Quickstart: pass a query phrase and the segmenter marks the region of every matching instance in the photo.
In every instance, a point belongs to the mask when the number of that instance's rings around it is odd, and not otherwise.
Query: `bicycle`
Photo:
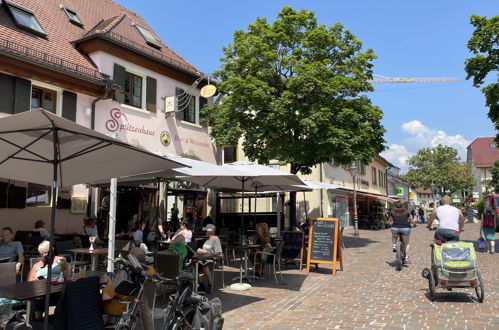
[[[143,329],[150,330],[157,328],[168,330],[173,329],[191,329],[197,306],[207,300],[203,296],[193,295],[193,283],[195,279],[195,275],[191,273],[182,273],[175,279],[168,279],[156,274],[148,274],[144,272],[144,267],[136,259],[132,254],[128,256],[130,263],[121,258],[116,261],[120,270],[125,270],[131,277],[131,281],[124,280],[121,289],[116,288],[116,292],[123,290],[121,293],[131,297],[130,301],[122,302],[127,304],[127,308],[120,318],[114,329],[121,330]],[[176,292],[169,296],[169,302],[167,307],[163,311],[163,321],[161,326],[155,327],[153,317],[153,305],[148,296],[150,294],[154,295],[157,287],[166,287],[170,288],[173,286]]]

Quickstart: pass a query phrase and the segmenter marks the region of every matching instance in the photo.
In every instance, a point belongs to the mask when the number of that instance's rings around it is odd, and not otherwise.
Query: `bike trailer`
[[[455,281],[459,282],[464,281],[468,281],[476,278],[476,254],[472,243],[459,241],[461,242],[449,242],[441,244],[442,245],[435,244],[433,249],[433,262],[432,267],[439,280],[445,280],[449,282]]]

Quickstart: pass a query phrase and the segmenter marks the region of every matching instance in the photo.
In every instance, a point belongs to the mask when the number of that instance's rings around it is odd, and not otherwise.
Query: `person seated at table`
[[[257,251],[268,251],[272,249],[270,232],[267,223],[259,223],[255,225],[256,233],[250,237],[250,243],[261,246],[256,250],[252,250],[249,256],[250,263],[253,263],[255,255]],[[256,265],[254,265],[255,271],[256,276],[261,277],[263,269],[263,264],[262,260],[257,260]]]
[[[180,223],[180,227],[179,229],[173,236],[171,240],[174,240],[176,237],[180,235],[184,237],[185,241],[185,243],[190,243],[192,240],[193,233],[191,231],[189,222],[185,221],[183,221]]]
[[[199,290],[207,293],[211,293],[212,289],[212,280],[211,267],[213,263],[213,259],[206,259],[208,258],[223,257],[222,251],[222,247],[221,242],[218,236],[216,236],[216,228],[214,224],[209,224],[201,230],[206,231],[208,238],[203,245],[202,248],[199,248],[194,255],[193,258],[197,259],[202,268],[202,271],[205,276],[206,281],[206,285],[201,284]]]
[[[110,279],[105,287],[102,291],[102,304],[104,312],[107,316],[106,324],[113,324],[116,316],[122,315],[126,309],[126,303],[130,300],[129,296],[120,295],[115,292],[115,288],[113,283],[111,279]],[[146,260],[146,254],[141,248],[135,247],[128,252],[136,257],[139,262],[143,264]],[[155,270],[152,266],[148,266],[146,273],[151,274],[155,274]]]
[[[45,222],[42,220],[37,220],[34,225],[34,229],[33,231],[39,232],[41,237],[48,239],[50,238],[50,235],[47,229],[46,228]]]
[[[194,255],[194,251],[187,246],[183,235],[177,235],[172,239],[172,243],[169,243],[166,252],[167,255],[179,255],[179,271],[182,271],[184,269],[185,263],[189,256]]]
[[[144,233],[143,232],[145,228],[145,223],[143,220],[139,220],[137,229],[134,233],[133,238],[135,245],[135,246],[140,247],[143,242],[143,237]]]
[[[24,251],[21,242],[13,241],[13,230],[9,227],[2,228],[0,238],[1,238],[0,247],[0,259],[8,258],[8,262],[16,262],[16,273],[19,273],[22,265],[24,264]]]
[[[47,266],[49,262],[49,250],[50,242],[46,240],[39,244],[38,249],[39,255],[41,260],[35,263],[32,267],[29,273],[28,281],[33,281],[39,279],[46,279],[48,275],[48,270]],[[54,279],[59,277],[61,272],[63,273],[65,278],[69,278],[69,267],[65,261],[65,257],[55,256],[52,263],[51,278]],[[44,310],[44,304],[45,300],[44,299],[35,299],[34,304],[35,318],[40,318]],[[59,295],[57,294],[52,294],[51,296],[50,305],[52,306],[56,305]]]
[[[123,239],[127,239],[132,240],[134,236],[135,230],[135,226],[133,221],[131,220],[129,220],[127,226],[127,232],[123,231],[117,235],[118,238]]]
[[[96,224],[96,220],[93,218],[85,217],[83,221],[85,223],[84,224],[80,233],[81,235],[88,236],[92,236],[96,237],[94,242],[98,245],[103,244],[103,241],[99,238],[98,233],[98,229]]]

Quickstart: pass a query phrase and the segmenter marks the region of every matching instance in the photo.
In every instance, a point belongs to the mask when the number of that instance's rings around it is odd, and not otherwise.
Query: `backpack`
[[[493,214],[488,213],[483,215],[482,226],[485,228],[494,228],[495,226],[495,215]]]

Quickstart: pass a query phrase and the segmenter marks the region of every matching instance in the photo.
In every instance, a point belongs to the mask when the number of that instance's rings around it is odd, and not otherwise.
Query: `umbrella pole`
[[[303,191],[304,209],[305,207],[305,222],[304,220],[305,224],[308,218],[307,203],[305,195],[305,191]]]
[[[241,202],[241,229],[242,233],[241,234],[243,242],[242,243],[244,244],[245,233],[244,226],[244,199],[245,185],[245,181],[248,180],[244,177],[243,176],[241,180],[242,186],[242,197]]]
[[[256,185],[255,188],[255,195],[254,210],[254,214],[255,226],[257,222],[257,213],[256,215],[257,209],[257,191],[258,189]]]
[[[110,206],[109,210],[108,233],[108,257],[107,272],[111,274],[114,270],[114,261],[115,257],[114,254],[115,250],[116,226],[116,216],[117,194],[117,178],[112,178],[110,181]]]
[[[49,261],[47,267],[46,292],[45,299],[44,314],[44,319],[43,326],[44,330],[48,330],[48,315],[50,300],[50,294],[52,271],[52,264],[54,257],[53,245],[54,245],[55,222],[57,194],[57,168],[59,164],[58,157],[58,146],[59,142],[57,129],[54,127],[52,128],[53,134],[53,149],[54,153],[53,164],[53,178],[51,200],[52,198],[51,209],[50,236],[49,242]]]

